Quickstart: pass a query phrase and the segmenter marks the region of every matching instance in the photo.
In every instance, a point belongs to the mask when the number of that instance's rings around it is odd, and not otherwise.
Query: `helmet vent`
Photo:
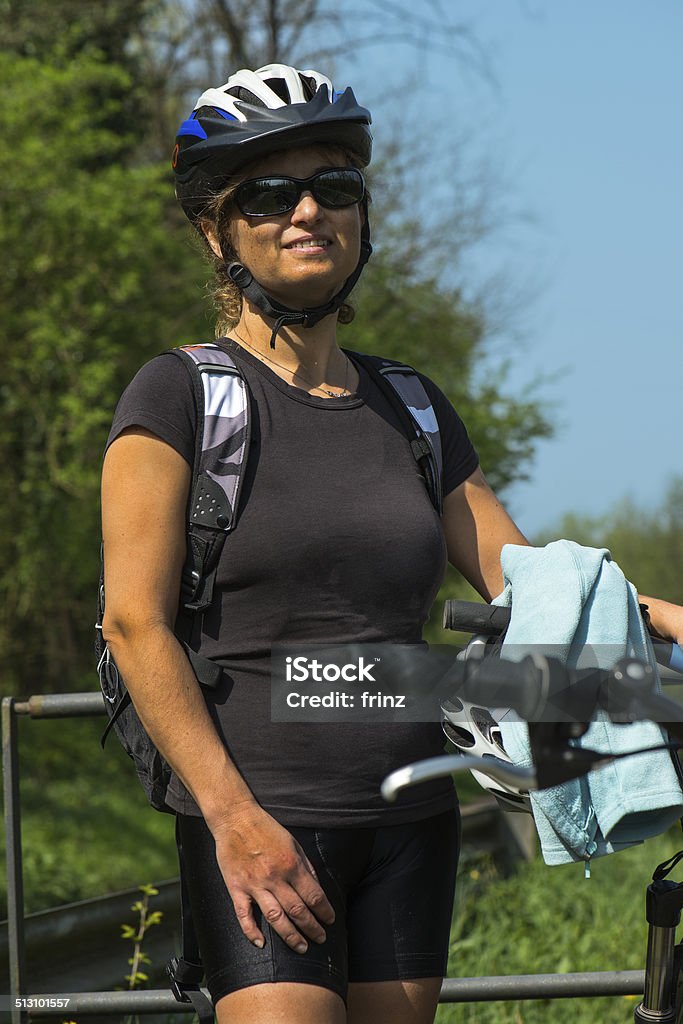
[[[490,730],[490,738],[493,743],[500,748],[500,749],[505,754],[505,750],[502,739],[502,734],[500,728],[497,727]]]
[[[444,700],[441,705],[444,712],[449,713],[459,713],[463,711],[463,702],[456,696]]]
[[[475,746],[475,739],[471,732],[459,726],[454,725],[446,720],[443,724],[444,730],[449,740],[457,746],[466,749]]]
[[[275,94],[286,104],[292,102],[289,92],[288,85],[284,78],[271,78],[266,80],[266,83]]]
[[[299,76],[305,91],[307,95],[307,99],[311,99],[316,93],[319,87],[319,85],[315,79],[300,73]],[[286,96],[281,98],[286,100]]]
[[[252,105],[260,107],[266,106],[263,101],[251,91],[241,86],[229,89],[230,94],[236,98]],[[278,91],[276,88],[274,91]]]

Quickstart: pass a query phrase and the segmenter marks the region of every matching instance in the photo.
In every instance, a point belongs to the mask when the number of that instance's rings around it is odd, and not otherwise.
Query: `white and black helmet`
[[[489,709],[463,700],[456,695],[443,701],[441,705],[443,732],[460,753],[512,764],[503,744],[500,723],[506,720],[520,721],[514,712],[507,708]],[[495,780],[483,772],[473,770],[472,775],[484,789],[494,795],[504,809],[527,812],[531,810],[528,793],[512,785]],[[479,658],[485,655],[490,638],[474,637],[458,658]]]

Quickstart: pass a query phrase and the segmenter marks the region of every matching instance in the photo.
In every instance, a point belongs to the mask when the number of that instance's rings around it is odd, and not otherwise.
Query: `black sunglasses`
[[[240,184],[232,198],[242,214],[255,217],[266,217],[287,213],[296,207],[304,191],[310,191],[317,202],[325,208],[334,209],[347,207],[361,202],[365,193],[364,177],[356,168],[329,168],[304,179],[282,176],[272,176],[250,179]]]

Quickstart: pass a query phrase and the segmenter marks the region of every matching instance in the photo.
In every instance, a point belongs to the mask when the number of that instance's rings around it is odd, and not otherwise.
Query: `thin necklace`
[[[233,327],[233,333],[239,342],[244,345],[249,349],[259,358],[266,361],[290,374],[293,378],[297,376],[315,390],[321,390],[330,397],[347,397],[351,395],[350,391],[347,387],[349,371],[349,361],[347,356],[346,361],[345,378],[343,387],[341,392],[336,392],[315,384],[305,375],[299,371],[294,371],[284,365],[277,362],[265,354],[256,349],[252,346],[236,332]]]

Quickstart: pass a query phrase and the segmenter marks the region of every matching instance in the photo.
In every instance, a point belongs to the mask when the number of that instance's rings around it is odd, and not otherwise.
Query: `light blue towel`
[[[562,659],[571,667],[594,665],[608,669],[623,655],[654,661],[651,644],[639,610],[637,593],[606,550],[585,547],[562,539],[541,548],[505,545],[501,557],[505,589],[492,603],[512,607],[510,622],[501,655],[518,661],[533,648]],[[683,794],[670,755],[665,750],[621,759],[570,782],[530,795],[544,859],[548,865],[583,860],[615,852],[664,831],[683,814]],[[580,742],[584,746],[602,751],[617,752],[651,747],[663,743],[663,731],[651,721],[615,726],[601,713]],[[503,720],[501,725],[504,744],[514,763],[531,765],[527,725]]]

